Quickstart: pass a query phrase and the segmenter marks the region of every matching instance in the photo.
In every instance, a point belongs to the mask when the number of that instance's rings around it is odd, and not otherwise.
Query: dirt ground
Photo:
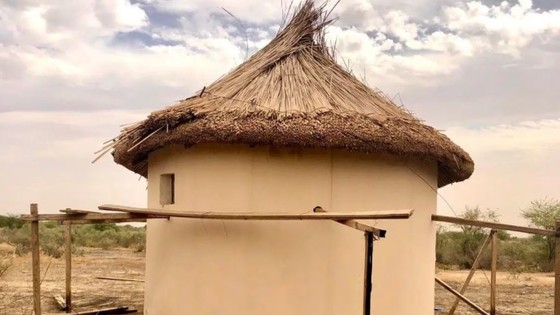
[[[76,312],[109,307],[128,306],[141,310],[144,296],[143,283],[139,282],[126,282],[95,279],[98,277],[105,277],[126,278],[144,280],[144,254],[125,249],[116,249],[108,250],[85,248],[83,256],[73,256],[72,283],[73,308]],[[32,314],[32,290],[31,257],[28,255],[23,257],[14,257],[12,265],[0,279],[0,315],[27,315]],[[59,311],[52,296],[56,294],[65,296],[65,260],[42,256],[41,260],[42,286],[42,308],[43,312],[55,313]]]
[[[554,290],[554,273],[532,273],[514,274],[507,272],[497,272],[497,314],[504,315],[522,314],[541,315],[546,315],[553,314]],[[490,277],[490,272],[478,270],[472,280],[470,285],[466,291],[465,296],[484,309],[489,309],[490,289],[489,281]],[[438,271],[437,276],[442,280],[452,286],[454,289],[459,290],[468,274],[468,271]],[[446,314],[453,302],[455,297],[436,283],[436,293],[435,306],[443,307],[443,311],[436,314]],[[478,314],[463,303],[461,303],[455,314]]]
[[[143,282],[125,282],[95,279],[98,277],[126,278],[142,280],[144,276],[144,253],[136,253],[131,250],[121,249],[104,250],[98,249],[84,249],[84,256],[73,256],[73,279],[72,284],[74,310],[81,311],[116,306],[129,306],[141,310],[143,301]],[[554,279],[553,274],[536,273],[515,275],[507,272],[499,272],[497,276],[498,290],[497,302],[499,315],[518,314],[527,314],[536,315],[553,314],[553,291]],[[13,264],[0,279],[0,315],[27,315],[32,313],[30,256],[13,258]],[[58,312],[57,306],[51,296],[55,294],[64,295],[64,259],[53,259],[41,256],[41,271],[44,276],[42,284],[42,303],[44,312]],[[477,271],[466,294],[468,298],[482,307],[487,308],[489,304],[489,272]],[[466,277],[468,271],[438,271],[437,276],[458,290]],[[452,295],[436,284],[436,295],[435,306],[443,308],[438,314],[446,314],[454,299]],[[461,303],[456,314],[477,314]]]

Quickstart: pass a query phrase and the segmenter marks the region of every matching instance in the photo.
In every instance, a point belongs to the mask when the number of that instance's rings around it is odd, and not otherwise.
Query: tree
[[[524,218],[528,220],[530,225],[536,227],[554,230],[556,229],[556,222],[560,220],[560,203],[558,200],[545,198],[546,199],[535,200],[531,202],[529,207],[521,211],[521,213]],[[548,258],[548,262],[551,263],[555,256],[554,248],[555,248],[555,237],[546,237],[535,235],[534,239],[541,242],[544,247],[546,256]],[[544,269],[550,269],[549,267]]]
[[[466,225],[461,225],[460,227],[463,233],[462,243],[461,246],[465,259],[462,265],[466,268],[471,268],[474,261],[486,237],[487,237],[490,232],[481,227]],[[478,206],[474,207],[466,206],[465,210],[458,216],[466,219],[473,220],[493,222],[498,222],[499,215],[493,210],[489,209],[482,211]],[[485,265],[484,261],[481,265]]]

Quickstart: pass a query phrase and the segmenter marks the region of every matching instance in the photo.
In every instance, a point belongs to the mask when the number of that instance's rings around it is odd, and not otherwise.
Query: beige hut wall
[[[310,212],[318,205],[329,211],[346,212],[412,208],[416,211],[411,219],[394,221],[384,220],[369,223],[388,230],[387,238],[375,242],[372,307],[375,314],[400,314],[433,315],[434,296],[435,230],[430,218],[436,208],[436,192],[428,186],[437,187],[437,163],[396,158],[386,155],[371,155],[323,150],[276,149],[265,147],[252,148],[241,145],[200,145],[186,149],[178,146],[165,148],[151,154],[149,160],[148,207],[190,211],[287,212],[299,213]],[[200,314],[258,315],[363,314],[364,234],[356,230],[330,221],[232,221],[198,220],[173,218],[169,220],[150,220],[148,224],[146,271],[145,315]],[[175,173],[175,204],[160,206],[160,174]]]

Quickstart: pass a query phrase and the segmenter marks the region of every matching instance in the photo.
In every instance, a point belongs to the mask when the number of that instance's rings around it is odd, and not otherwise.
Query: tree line
[[[521,236],[513,236],[509,233],[504,231],[498,231],[498,268],[516,273],[525,272],[547,272],[553,270],[555,253],[555,238],[537,235]],[[488,229],[464,225],[456,228],[438,225],[436,243],[436,261],[439,268],[446,269],[470,269],[484,241],[489,233]],[[529,206],[521,211],[522,217],[527,219],[529,226],[554,230],[557,221],[560,221],[560,201],[553,199],[533,200]],[[499,222],[499,217],[495,211],[490,209],[482,210],[478,207],[467,207],[459,216],[468,219],[495,222]],[[481,255],[480,267],[486,269],[490,268],[491,257],[489,249]]]

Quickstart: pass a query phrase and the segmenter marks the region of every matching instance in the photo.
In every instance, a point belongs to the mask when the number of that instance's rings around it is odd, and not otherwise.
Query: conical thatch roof
[[[124,129],[112,145],[114,158],[116,162],[137,173],[146,176],[148,154],[159,148],[174,144],[189,146],[201,143],[239,143],[251,145],[266,145],[286,147],[327,148],[365,152],[385,152],[401,156],[407,156],[439,161],[439,187],[467,179],[473,171],[474,165],[468,154],[438,131],[424,124],[380,93],[368,87],[336,63],[332,53],[325,44],[323,29],[330,23],[322,7],[317,8],[308,0],[302,5],[289,22],[269,44],[231,72],[188,98],[170,107],[152,113],[143,121]]]

